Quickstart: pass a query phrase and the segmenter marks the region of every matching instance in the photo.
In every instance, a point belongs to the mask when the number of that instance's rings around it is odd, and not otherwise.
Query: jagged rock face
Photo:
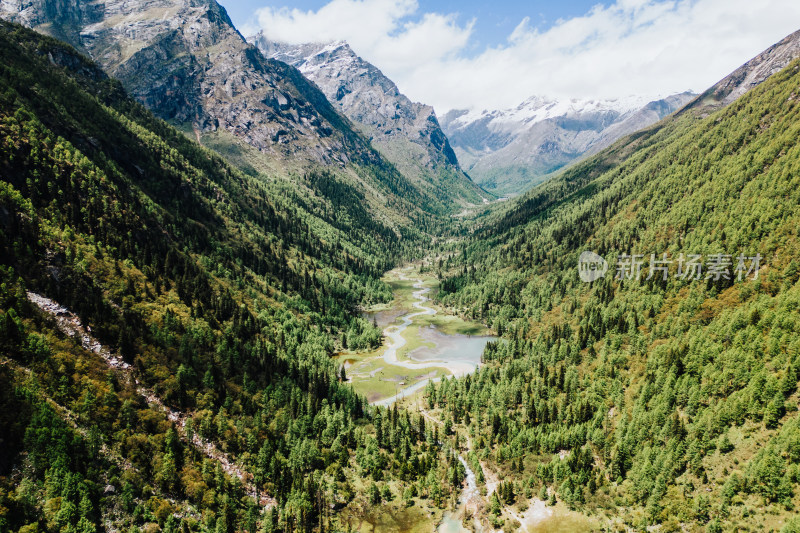
[[[800,29],[756,56],[699,96],[688,108],[708,111],[728,105],[750,90],[763,82],[772,75],[780,71],[795,59],[800,57]]]
[[[369,137],[376,148],[406,174],[417,178],[426,173],[435,173],[443,167],[467,180],[460,168],[456,155],[441,127],[432,107],[413,102],[400,92],[397,86],[376,67],[358,56],[346,43],[288,45],[271,41],[262,33],[250,39],[264,55],[287,63],[295,67],[317,86],[335,106]]]
[[[97,61],[111,75],[120,79],[134,96],[163,118],[183,123],[189,122],[201,130],[227,129],[262,151],[312,161],[343,164],[353,157],[369,159],[376,156],[319,92],[293,69],[279,62],[266,59],[242,38],[221,6],[212,0],[113,0],[102,2],[86,0],[1,0],[0,17],[15,21],[65,40]]]
[[[666,99],[647,103],[637,98],[603,101],[563,101],[534,97],[512,110],[484,112],[477,114],[462,110],[451,111],[442,118],[443,129],[450,139],[460,162],[477,183],[495,194],[513,194],[522,192],[545,179],[554,172],[584,156],[598,152],[620,138],[652,124],[682,107],[696,96],[690,93],[683,93]]]

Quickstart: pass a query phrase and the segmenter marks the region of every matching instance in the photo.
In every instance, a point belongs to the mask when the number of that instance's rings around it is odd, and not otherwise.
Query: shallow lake
[[[483,352],[487,343],[498,339],[492,336],[472,336],[457,334],[452,335],[443,333],[434,326],[419,328],[419,336],[425,342],[433,343],[436,347],[432,348],[425,346],[420,347],[408,353],[409,358],[416,361],[464,361],[472,363],[476,366],[480,365]]]
[[[402,274],[401,279],[414,282],[413,302],[409,309],[395,309],[370,313],[364,315],[384,327],[384,350],[381,357],[387,368],[393,368],[397,371],[431,369],[445,370],[451,375],[460,377],[475,372],[481,363],[482,355],[487,343],[497,338],[490,336],[474,336],[463,334],[448,334],[434,325],[424,326],[413,325],[418,346],[411,350],[400,359],[398,351],[408,344],[408,340],[404,335],[418,317],[432,317],[438,314],[439,310],[429,304],[427,293],[432,289],[424,286],[422,280],[411,280]],[[420,390],[432,381],[437,382],[440,378],[426,377],[395,391],[395,395],[387,398],[371,400],[372,405],[387,406]]]

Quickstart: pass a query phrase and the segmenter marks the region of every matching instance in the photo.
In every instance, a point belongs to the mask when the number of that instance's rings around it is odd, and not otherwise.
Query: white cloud
[[[315,12],[284,8],[278,9],[266,8],[258,10],[256,14],[259,25],[271,39],[295,44],[345,40],[363,57],[399,79],[404,79],[421,65],[441,62],[466,47],[472,30],[472,22],[462,27],[457,24],[455,15],[430,13],[418,14],[417,0],[333,0]]]
[[[522,20],[502,46],[490,47],[477,54],[469,54],[475,20],[459,25],[456,14],[420,13],[416,0],[333,0],[317,11],[263,8],[257,12],[258,24],[271,39],[295,43],[347,40],[357,53],[380,68],[412,99],[434,105],[439,113],[453,108],[492,109],[512,107],[533,95],[578,98],[610,98],[634,95],[654,98],[687,90],[702,91],[768,46],[800,27],[800,2],[790,0],[620,0],[610,5],[597,5],[583,16],[561,21],[543,32],[532,26],[528,17]]]

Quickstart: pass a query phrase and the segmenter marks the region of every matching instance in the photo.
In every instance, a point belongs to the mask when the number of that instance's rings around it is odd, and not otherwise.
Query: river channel
[[[438,310],[428,305],[430,288],[424,286],[423,280],[416,279],[413,286],[416,290],[412,295],[415,300],[412,304],[413,311],[399,317],[400,324],[388,325],[384,330],[384,336],[386,349],[382,357],[384,364],[410,369],[445,368],[454,376],[461,377],[474,372],[480,367],[482,353],[487,343],[497,338],[490,336],[449,335],[431,326],[419,329],[419,336],[426,343],[407,354],[407,360],[398,360],[398,351],[406,345],[407,341],[403,334],[418,316],[435,316]],[[446,513],[437,530],[442,533],[461,533],[469,531],[462,524],[462,520],[464,509],[477,506],[477,502],[481,497],[477,486],[475,474],[464,459],[458,456],[466,472],[465,487],[460,495],[458,509]],[[396,395],[374,402],[373,405],[387,406],[424,388],[431,381],[436,382],[441,378],[428,378],[420,381],[399,391]],[[399,279],[410,281],[402,272]]]
[[[400,324],[390,325],[383,330],[386,349],[382,357],[385,364],[413,370],[445,368],[454,376],[461,377],[474,372],[479,368],[483,351],[487,343],[497,338],[490,336],[471,336],[459,334],[454,335],[446,334],[431,326],[419,329],[419,337],[425,341],[425,345],[419,347],[408,353],[405,360],[398,359],[398,351],[406,345],[407,341],[403,334],[417,317],[426,315],[435,316],[438,310],[425,304],[430,301],[427,295],[431,289],[423,286],[423,281],[417,278],[413,286],[416,290],[413,294],[415,301],[411,304],[415,310],[399,317]],[[397,394],[372,403],[374,405],[387,406],[424,388],[431,381],[436,382],[441,378],[428,378],[400,390]],[[410,281],[402,272],[399,278]]]

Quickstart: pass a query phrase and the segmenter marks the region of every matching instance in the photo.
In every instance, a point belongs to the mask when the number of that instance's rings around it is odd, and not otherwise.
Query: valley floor
[[[480,366],[482,353],[486,343],[495,339],[487,328],[479,323],[465,320],[450,313],[430,301],[428,294],[437,289],[438,281],[430,275],[417,273],[412,265],[389,271],[383,279],[393,288],[394,299],[391,303],[371,309],[364,315],[384,329],[384,343],[379,349],[368,352],[346,352],[337,356],[355,390],[364,395],[372,404],[387,406],[422,389],[430,382],[440,381],[443,377],[462,376],[472,373]]]
[[[474,372],[481,366],[481,356],[486,343],[495,340],[490,330],[480,323],[463,319],[429,299],[438,289],[438,280],[429,274],[420,273],[417,264],[392,270],[383,278],[393,289],[394,298],[391,303],[369,309],[364,315],[384,329],[384,343],[380,348],[367,352],[346,352],[338,356],[355,390],[367,397],[373,405],[388,406],[396,403],[410,411],[419,413],[430,423],[438,426],[444,439],[443,422],[439,410],[429,410],[423,396],[427,383],[440,381],[444,377],[461,377]],[[472,450],[471,437],[457,427],[449,443],[457,450],[467,471],[467,479],[457,502],[451,502],[450,509],[444,513],[423,506],[408,508],[389,505],[372,514],[351,508],[351,518],[343,520],[356,531],[429,531],[433,528],[442,533],[462,533],[470,531],[494,531],[488,512],[491,493],[496,492],[501,476],[485,459],[478,460],[483,474],[478,478],[466,460]],[[529,499],[521,496],[515,505],[503,507],[503,530],[518,530],[533,533],[549,533],[589,531],[598,526],[596,520],[569,510],[562,502],[552,506],[533,495]]]

